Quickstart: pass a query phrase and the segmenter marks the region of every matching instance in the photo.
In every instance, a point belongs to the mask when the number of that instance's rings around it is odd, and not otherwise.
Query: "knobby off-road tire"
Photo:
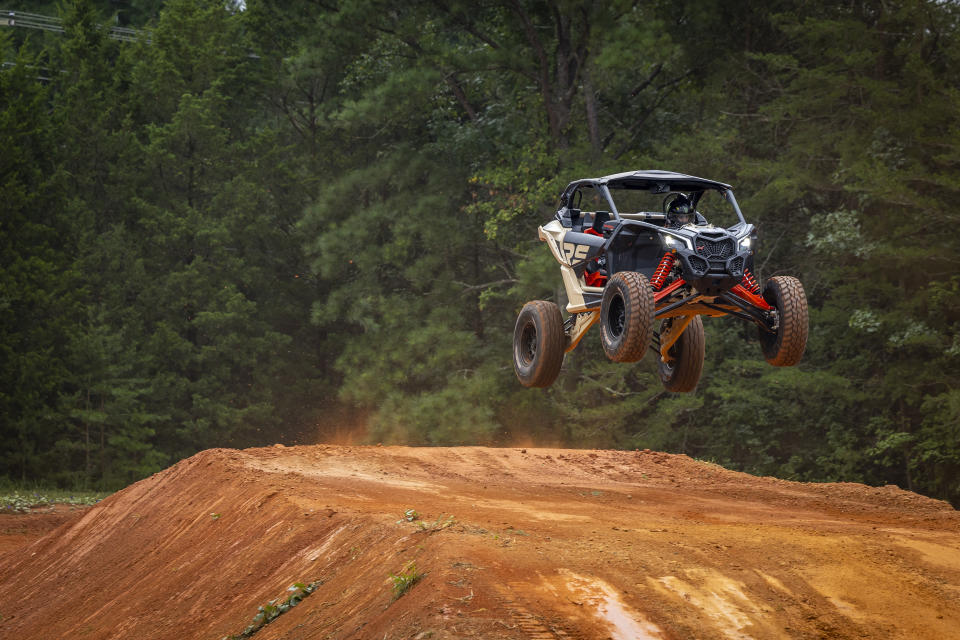
[[[758,333],[764,356],[767,362],[774,366],[792,366],[797,364],[801,359],[805,350],[808,334],[808,310],[806,296],[802,285],[797,278],[789,276],[776,276],[769,279],[764,286],[763,297],[770,305],[775,307],[779,316],[779,326],[774,334],[758,328]]]
[[[691,392],[696,388],[702,373],[705,355],[705,340],[703,323],[700,316],[695,316],[687,326],[679,338],[670,348],[669,354],[673,359],[669,363],[659,360],[658,367],[661,380],[665,388],[669,391],[679,393]]]
[[[520,312],[515,328],[513,346],[515,371],[520,383],[527,387],[548,387],[555,381],[559,374],[563,361],[565,349],[565,336],[561,312],[556,304],[546,301],[533,301],[527,303]]]
[[[605,287],[601,305],[601,338],[604,350],[609,359],[616,362],[635,362],[641,360],[648,349],[652,338],[652,326],[655,312],[653,291],[645,276],[636,272],[618,272],[609,279]]]

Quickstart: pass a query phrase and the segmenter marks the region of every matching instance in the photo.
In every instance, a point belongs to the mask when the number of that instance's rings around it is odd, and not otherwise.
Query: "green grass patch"
[[[35,508],[50,506],[54,504],[65,504],[83,506],[94,505],[109,495],[111,492],[92,492],[61,490],[34,491],[28,490],[24,491],[14,490],[0,493],[0,513],[26,513]]]

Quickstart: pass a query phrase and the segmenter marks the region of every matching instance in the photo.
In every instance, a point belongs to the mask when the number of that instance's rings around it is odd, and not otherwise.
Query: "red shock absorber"
[[[749,270],[745,269],[743,278],[741,284],[744,288],[756,294],[760,294],[760,289],[758,284],[756,280]]]
[[[667,252],[662,258],[650,281],[651,285],[653,289],[659,291],[663,286],[674,265],[676,258],[674,254]]]

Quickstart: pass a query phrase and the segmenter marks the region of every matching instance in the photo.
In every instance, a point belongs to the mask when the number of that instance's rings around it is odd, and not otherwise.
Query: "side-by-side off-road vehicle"
[[[522,308],[514,330],[514,367],[521,384],[530,387],[547,387],[558,378],[565,353],[574,349],[590,328],[599,322],[602,345],[608,358],[619,363],[640,361],[649,347],[657,355],[659,374],[667,391],[693,392],[701,376],[706,348],[701,316],[732,316],[755,324],[765,360],[773,366],[791,366],[799,363],[805,349],[808,330],[807,301],[799,279],[781,275],[770,277],[761,288],[753,272],[757,236],[755,226],[745,221],[730,185],[684,174],[656,170],[630,172],[572,182],[564,189],[555,219],[539,228],[539,238],[546,243],[560,266],[567,299],[565,320],[555,302],[531,301]]]

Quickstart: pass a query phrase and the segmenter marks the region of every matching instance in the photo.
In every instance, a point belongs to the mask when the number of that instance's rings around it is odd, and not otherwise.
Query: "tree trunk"
[[[556,45],[552,64],[546,48],[538,35],[531,17],[518,0],[512,0],[511,5],[521,22],[527,41],[533,52],[537,67],[535,75],[544,105],[548,127],[555,149],[565,149],[570,145],[566,131],[572,111],[572,105],[578,90],[582,70],[586,61],[590,27],[589,17],[586,8],[580,8],[576,27],[578,38],[575,43],[571,36],[573,20],[569,14],[564,14],[555,3],[552,7],[552,17],[555,25]]]
[[[594,91],[590,74],[588,68],[583,68],[583,81],[584,101],[589,139],[593,155],[595,159],[601,154],[601,144],[596,101],[596,97]]]

